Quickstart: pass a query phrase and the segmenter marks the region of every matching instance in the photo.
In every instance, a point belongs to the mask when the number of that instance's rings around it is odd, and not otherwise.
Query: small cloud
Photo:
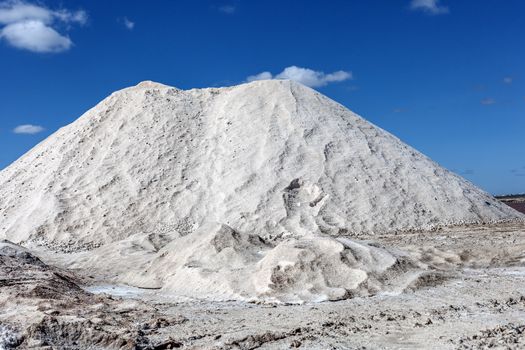
[[[87,22],[88,17],[86,12],[82,10],[77,11],[73,12],[66,10],[57,10],[59,11],[54,11],[53,14],[56,18],[66,23],[75,23],[81,25],[85,25]]]
[[[237,9],[236,10],[236,6],[232,5],[221,5],[223,6],[219,6],[218,9],[219,11],[225,14],[229,14],[230,15],[235,13]]]
[[[67,51],[73,44],[69,37],[58,32],[57,27],[59,24],[66,25],[76,24],[83,25],[87,22],[87,14],[83,11],[72,11],[64,9],[58,10],[52,10],[40,5],[34,5],[21,0],[8,0],[0,3],[0,25],[4,25],[0,30],[0,40],[4,40],[13,47],[30,51],[42,53],[57,52]]]
[[[422,11],[428,14],[435,15],[450,13],[448,7],[440,5],[440,0],[412,0],[410,4],[410,9],[417,11]]]
[[[509,76],[508,77],[504,77],[503,79],[503,83],[508,84],[512,84],[513,80],[513,78]]]
[[[64,36],[60,34],[52,28],[39,21],[28,20],[28,21],[19,22],[6,26],[0,33],[0,39],[4,39],[12,46],[20,49],[24,49],[35,52],[45,53],[66,51],[72,46],[72,42],[69,37]]]
[[[57,20],[67,23],[75,23],[83,25],[87,22],[87,16],[86,12],[82,10],[76,11],[72,11],[64,9],[58,10],[52,10],[43,6],[31,4],[22,0],[9,0],[0,2],[0,24],[10,24],[28,20],[37,20],[47,24],[51,24]]]
[[[135,26],[135,22],[132,21],[126,17],[125,16],[122,20],[123,25],[129,30],[133,30]]]
[[[480,101],[480,103],[483,105],[492,105],[496,103],[495,99],[491,98],[485,98]]]
[[[273,77],[272,73],[271,73],[267,71],[254,75],[248,76],[246,80],[249,82],[253,81],[262,80],[268,80],[273,79]]]
[[[41,132],[45,130],[42,126],[29,124],[24,124],[26,125],[20,125],[14,128],[13,131],[16,134],[36,134]]]
[[[265,71],[258,74],[247,77],[247,81],[249,82],[257,80],[280,79],[293,80],[310,87],[322,87],[334,82],[341,82],[347,80],[352,79],[352,73],[345,71],[338,71],[327,74],[321,71],[315,71],[311,69],[294,66],[291,66],[284,69],[281,73],[274,75],[271,72]]]

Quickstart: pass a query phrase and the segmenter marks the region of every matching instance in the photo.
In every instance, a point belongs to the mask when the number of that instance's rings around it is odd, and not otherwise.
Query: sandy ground
[[[31,253],[19,250],[6,253],[5,246],[0,266],[0,347],[80,349],[164,349],[173,348],[196,349],[282,349],[294,348],[315,349],[475,349],[483,348],[518,349],[525,347],[525,224],[507,224],[475,227],[458,227],[435,232],[411,233],[395,236],[360,237],[369,242],[400,248],[436,262],[441,257],[442,278],[428,281],[398,294],[393,293],[333,302],[307,303],[300,305],[276,305],[235,302],[210,302],[177,298],[151,290],[112,285],[83,274],[66,270],[65,266],[53,267],[46,265],[46,252],[36,252],[42,261],[35,259]]]

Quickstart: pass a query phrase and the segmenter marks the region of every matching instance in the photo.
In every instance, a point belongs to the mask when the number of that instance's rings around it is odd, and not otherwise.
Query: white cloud
[[[65,24],[69,25],[74,24],[84,25],[87,20],[87,15],[84,11],[52,10],[40,5],[35,5],[19,0],[9,0],[0,3],[0,25],[5,25],[0,30],[0,40],[4,40],[12,46],[21,49],[37,52],[59,52],[67,50],[72,46],[72,42],[67,35],[60,34],[57,30],[58,24]]]
[[[448,7],[440,5],[440,0],[412,0],[410,6],[411,10],[420,10],[426,12],[426,13],[435,15],[448,13],[449,11]]]
[[[50,23],[52,20],[52,13],[48,10],[44,8],[37,6],[29,4],[24,3],[19,1],[6,1],[0,4],[0,24],[9,24],[30,19],[39,20],[45,23]]]
[[[496,103],[495,99],[491,98],[485,98],[480,101],[480,103],[483,105],[492,105]]]
[[[54,11],[53,13],[55,18],[56,18],[66,23],[74,23],[82,25],[86,24],[88,18],[86,12],[81,10],[75,12],[71,12],[67,10],[60,10],[58,11]]]
[[[315,71],[311,69],[294,66],[291,66],[286,68],[280,73],[275,76],[271,73],[267,71],[247,77],[248,82],[257,80],[278,79],[284,79],[293,80],[311,87],[321,87],[334,82],[339,82],[352,79],[352,72],[338,71],[327,74],[321,71]]]
[[[268,80],[273,79],[273,75],[270,72],[266,71],[255,75],[249,76],[248,76],[246,80],[249,82],[253,81],[262,80]]]
[[[135,22],[134,22],[130,20],[126,17],[123,18],[123,23],[125,27],[129,30],[133,30],[135,26]]]
[[[29,20],[25,21],[19,22],[4,27],[0,33],[0,38],[8,41],[14,47],[36,52],[57,52],[64,51],[70,48],[72,44],[71,40],[67,37],[61,35],[52,28],[39,21],[33,20]]]
[[[67,23],[85,24],[87,20],[87,16],[86,12],[81,10],[73,12],[65,9],[57,10],[52,10],[43,6],[35,5],[19,0],[9,0],[7,1],[0,2],[0,24],[6,25],[28,20],[37,20],[49,25],[58,20]]]
[[[19,125],[12,131],[17,134],[36,134],[41,132],[45,130],[42,126],[27,124],[23,125]]]
[[[504,77],[503,79],[503,83],[508,84],[512,84],[513,80],[513,78],[509,76],[508,77]]]
[[[236,11],[236,7],[232,5],[222,5],[224,6],[219,6],[218,9],[221,12],[227,14],[234,14]]]

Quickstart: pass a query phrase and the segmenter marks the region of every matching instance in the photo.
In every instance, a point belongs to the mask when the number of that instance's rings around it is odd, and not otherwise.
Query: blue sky
[[[244,0],[218,1],[195,0],[167,1],[85,1],[74,0],[0,1],[0,169],[8,165],[58,128],[71,122],[113,91],[146,80],[153,80],[181,88],[234,85],[264,72],[263,77],[290,77],[305,82],[390,132],[446,167],[457,172],[484,189],[495,194],[525,192],[525,44],[525,0],[416,0],[266,1]]]

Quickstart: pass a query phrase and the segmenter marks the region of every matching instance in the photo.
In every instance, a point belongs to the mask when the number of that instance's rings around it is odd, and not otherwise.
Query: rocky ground
[[[519,349],[525,346],[525,224],[505,224],[499,225],[455,228],[432,232],[416,232],[393,236],[370,236],[358,238],[370,243],[403,249],[442,270],[441,278],[426,281],[407,290],[365,298],[357,298],[335,302],[309,303],[298,305],[277,305],[231,302],[185,301],[149,290],[101,284],[97,277],[67,270],[66,266],[54,267],[46,265],[46,251],[30,252],[19,246],[0,242],[0,348],[91,349],[284,349],[293,348],[316,349]]]

